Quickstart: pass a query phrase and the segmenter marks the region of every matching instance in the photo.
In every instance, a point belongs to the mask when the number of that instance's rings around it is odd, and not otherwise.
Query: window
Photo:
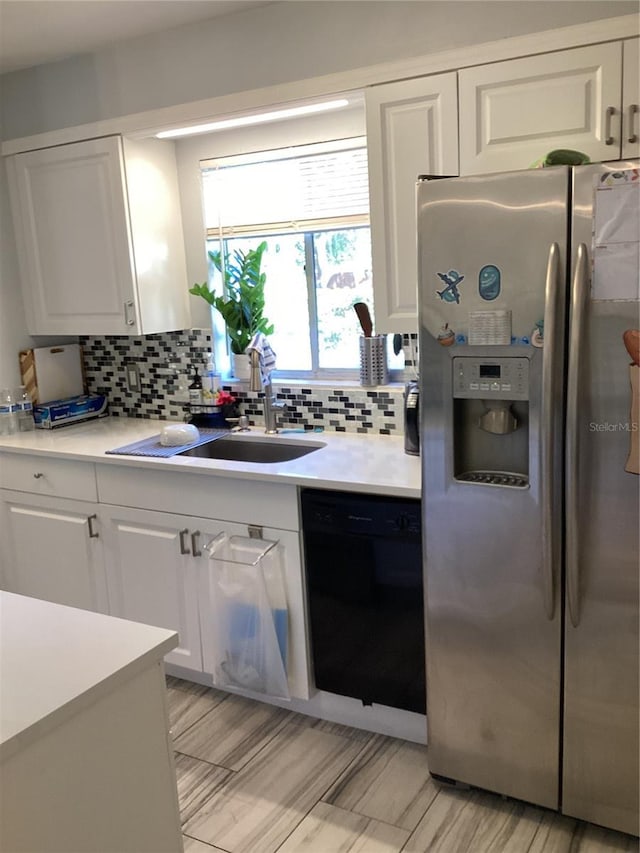
[[[202,162],[205,217],[209,250],[218,249],[222,242],[225,255],[238,247],[244,251],[266,240],[268,248],[263,257],[263,270],[266,274],[266,315],[276,328],[270,342],[277,354],[277,370],[302,376],[320,376],[339,371],[357,371],[359,364],[359,324],[352,305],[360,300],[368,304],[373,314],[373,299],[369,221],[367,160],[364,138],[358,138]],[[212,270],[211,286],[220,292],[220,275]]]

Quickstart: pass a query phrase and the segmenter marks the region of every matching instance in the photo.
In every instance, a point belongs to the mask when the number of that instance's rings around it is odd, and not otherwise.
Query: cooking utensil
[[[362,302],[356,302],[353,306],[361,325],[363,333],[365,337],[372,337],[373,325],[368,306]]]

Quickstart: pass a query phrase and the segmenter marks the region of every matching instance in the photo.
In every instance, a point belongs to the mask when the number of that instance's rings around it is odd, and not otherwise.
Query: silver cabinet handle
[[[89,515],[87,519],[88,523],[89,535],[90,538],[99,538],[99,534],[97,530],[93,527],[93,522],[97,520],[97,514]]]
[[[557,504],[557,485],[556,462],[559,437],[557,427],[561,411],[559,402],[558,383],[562,368],[562,348],[558,343],[563,324],[563,295],[560,286],[560,250],[557,243],[552,243],[549,252],[545,285],[544,338],[542,377],[541,448],[542,559],[543,600],[546,615],[549,620],[553,619],[555,608],[555,575],[561,560],[558,520],[560,516],[560,508]]]
[[[634,143],[638,141],[638,136],[635,131],[634,126],[634,117],[640,110],[639,106],[636,104],[631,104],[628,108],[628,139],[627,137],[629,143]]]
[[[131,326],[135,325],[134,305],[133,301],[129,300],[124,302],[124,309],[125,319],[126,325]]]
[[[577,250],[571,295],[571,323],[569,343],[569,365],[567,387],[566,446],[566,553],[567,597],[570,620],[573,627],[578,627],[580,621],[579,584],[579,487],[578,466],[579,444],[579,409],[581,376],[580,361],[585,331],[589,292],[588,254],[586,244],[580,244]]]
[[[192,553],[194,557],[198,557],[202,556],[202,551],[200,550],[198,540],[200,536],[200,531],[196,531],[191,534],[191,539]]]
[[[191,553],[189,549],[186,544],[186,538],[189,533],[188,529],[184,529],[179,532],[180,548],[180,555],[188,555]]]
[[[611,145],[614,143],[614,139],[611,133],[611,120],[615,113],[615,108],[611,106],[606,108],[605,117],[605,141],[604,139],[606,145]]]
[[[40,479],[44,477],[44,474],[41,472],[37,472],[33,474],[34,479]]]

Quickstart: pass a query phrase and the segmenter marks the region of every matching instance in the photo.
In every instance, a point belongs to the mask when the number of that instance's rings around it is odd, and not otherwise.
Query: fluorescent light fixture
[[[337,109],[348,106],[349,101],[345,98],[311,104],[263,113],[251,114],[203,124],[163,131],[156,134],[157,138],[173,138],[211,132],[290,118]]]

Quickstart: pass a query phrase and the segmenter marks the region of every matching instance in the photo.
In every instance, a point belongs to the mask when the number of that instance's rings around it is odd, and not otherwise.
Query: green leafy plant
[[[210,290],[207,283],[194,285],[189,291],[192,295],[201,296],[223,316],[231,343],[231,349],[234,354],[241,354],[245,352],[253,336],[258,332],[268,335],[273,334],[274,328],[263,315],[265,303],[264,289],[267,275],[261,271],[262,257],[268,244],[264,241],[255,249],[250,249],[246,253],[237,248],[223,259],[221,251],[217,250],[208,252],[210,260],[222,275],[224,287],[224,296],[215,295],[215,291]]]

